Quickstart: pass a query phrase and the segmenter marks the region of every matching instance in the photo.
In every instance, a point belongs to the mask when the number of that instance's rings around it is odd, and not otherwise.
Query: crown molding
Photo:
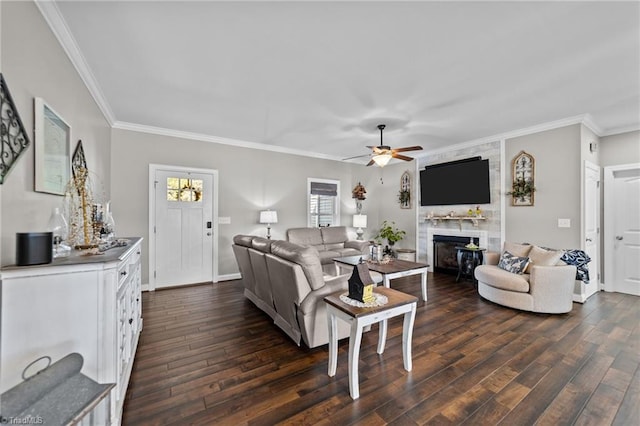
[[[475,146],[514,138],[542,132],[577,124],[582,124],[589,128],[593,133],[600,137],[604,134],[600,127],[595,124],[592,117],[588,114],[584,114],[554,121],[543,123],[528,127],[468,141],[445,147],[427,151],[415,156],[417,158],[449,151],[463,149]]]
[[[79,48],[57,6],[56,2],[49,0],[33,0],[55,36],[75,68],[109,124],[111,127],[116,122],[115,117],[91,70]]]
[[[286,154],[302,156],[335,161],[343,161],[340,157],[333,156],[301,150],[272,145],[214,136],[198,133],[182,131],[152,126],[143,125],[120,121],[116,121],[111,128],[157,135],[184,139],[214,143],[228,145],[238,147],[268,151]]]
[[[597,136],[604,137],[611,136],[626,133],[637,131],[640,131],[640,124],[635,124],[637,125],[634,125],[623,127],[609,129],[605,130],[602,134]]]

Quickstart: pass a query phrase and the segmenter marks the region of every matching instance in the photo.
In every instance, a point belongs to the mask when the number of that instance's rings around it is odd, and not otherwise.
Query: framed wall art
[[[35,98],[34,104],[35,108],[35,191],[60,195],[64,195],[65,188],[70,178],[70,154],[71,128],[67,122],[58,114],[41,98]]]
[[[411,209],[411,177],[408,171],[405,171],[402,175],[400,181],[400,190],[398,196],[398,200],[402,209]]]
[[[514,158],[512,162],[512,190],[506,194],[512,196],[512,206],[534,206],[535,178],[535,160],[531,154],[521,151]]]

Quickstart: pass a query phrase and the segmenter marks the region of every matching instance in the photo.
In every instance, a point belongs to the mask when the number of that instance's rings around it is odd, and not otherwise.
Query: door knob
[[[616,240],[620,241],[623,240],[623,236],[616,236],[616,238],[615,236]]]
[[[207,232],[207,236],[211,236],[213,234],[211,232]]]
[[[586,241],[588,242],[592,242],[592,239],[591,238],[587,238]]]

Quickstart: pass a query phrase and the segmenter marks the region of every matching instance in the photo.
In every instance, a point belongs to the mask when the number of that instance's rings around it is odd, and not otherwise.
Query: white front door
[[[155,275],[155,288],[213,281],[213,175],[209,174],[175,170],[167,170],[157,169],[155,173]]]
[[[591,259],[591,261],[588,265],[590,283],[584,286],[584,292],[583,296],[587,298],[599,290],[600,260],[599,254],[600,240],[600,167],[585,161],[585,171],[584,226],[584,250]]]
[[[612,193],[607,198],[605,214],[609,213],[611,221],[607,221],[607,229],[606,238],[607,246],[611,248],[611,261],[607,263],[607,268],[611,267],[612,270],[607,272],[607,290],[635,295],[640,295],[640,168],[633,168],[614,171],[610,174],[610,178],[605,186],[605,194]]]

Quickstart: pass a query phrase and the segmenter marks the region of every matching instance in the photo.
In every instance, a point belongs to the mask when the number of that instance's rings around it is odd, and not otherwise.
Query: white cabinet
[[[119,424],[134,357],[142,325],[141,306],[141,238],[130,238],[128,246],[112,249],[101,255],[89,256],[74,255],[68,258],[56,259],[51,264],[25,267],[5,267],[0,272],[1,333],[0,350],[0,394],[22,381],[23,370],[30,362],[47,355],[55,362],[71,352],[77,352],[85,358],[82,373],[100,383],[116,383],[111,398],[111,418],[114,425]]]

